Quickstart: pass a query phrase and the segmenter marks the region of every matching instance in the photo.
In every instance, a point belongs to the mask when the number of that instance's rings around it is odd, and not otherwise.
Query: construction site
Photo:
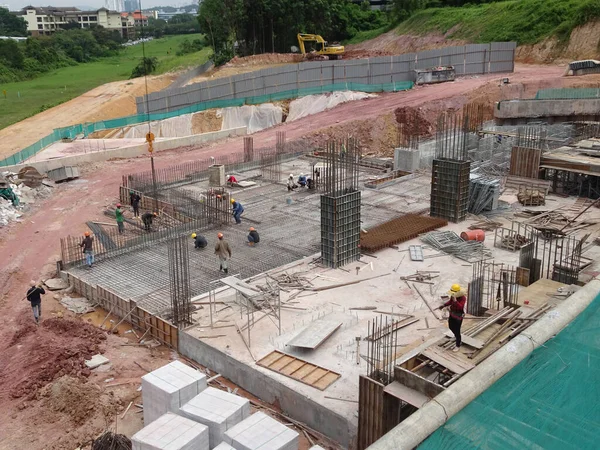
[[[600,302],[600,163],[600,103],[595,72],[564,78],[564,67],[514,66],[515,43],[494,43],[388,57],[389,62],[303,63],[140,96],[136,102],[141,123],[129,119],[61,136],[0,166],[5,186],[29,201],[3,204],[0,249],[3,263],[1,309],[7,313],[0,356],[0,397],[7,406],[0,414],[0,448],[255,450],[465,448],[595,448],[599,409],[580,384],[592,384],[599,361],[596,332]],[[290,92],[270,77],[293,77],[298,89],[325,89],[314,96],[327,98],[339,89],[325,87],[324,74],[331,73],[331,84],[350,83],[344,91],[370,92],[299,114],[292,122],[271,103],[220,106],[223,119],[195,134],[189,117],[176,123],[184,128],[160,135],[183,114],[212,114],[206,103]],[[25,297],[30,279],[44,287],[41,322],[36,325]],[[466,296],[459,341],[449,326],[457,312],[444,306]],[[363,63],[369,71],[360,90],[358,78]],[[47,424],[34,423],[39,414],[47,414]],[[218,251],[226,241],[229,255]],[[253,86],[250,94],[237,85]]]

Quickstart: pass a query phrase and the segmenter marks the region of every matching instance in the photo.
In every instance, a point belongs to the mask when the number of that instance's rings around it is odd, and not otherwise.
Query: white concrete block
[[[236,450],[235,448],[228,444],[224,442],[221,443],[212,450]]]
[[[95,354],[90,360],[86,360],[85,363],[86,366],[91,369],[94,369],[100,366],[109,362],[109,359],[100,354]]]
[[[168,412],[177,413],[182,406],[206,388],[206,376],[200,372],[178,361],[174,361],[142,377],[142,387],[144,410],[144,424],[148,425],[159,417]]]
[[[232,394],[210,387],[208,387],[180,408],[179,414],[190,419],[203,424],[209,427],[210,445],[211,450],[223,441],[223,436],[226,431],[250,416],[250,404],[248,400],[236,395]]]
[[[309,450],[326,450],[321,447],[322,446],[317,445],[312,446]]]
[[[263,413],[259,412],[252,415],[247,419],[225,432],[224,438],[224,442],[232,446],[237,450],[298,450],[299,441],[299,437],[298,433],[288,428],[282,424]]]
[[[172,413],[167,413],[154,420],[151,424],[146,426],[132,437],[132,450],[208,450],[209,446],[209,438],[208,427]]]

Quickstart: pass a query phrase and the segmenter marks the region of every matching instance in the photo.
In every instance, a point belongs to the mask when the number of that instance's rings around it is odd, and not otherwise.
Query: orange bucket
[[[474,230],[468,230],[461,233],[460,237],[465,241],[474,241],[483,242],[485,239],[485,234],[484,230],[478,229]]]

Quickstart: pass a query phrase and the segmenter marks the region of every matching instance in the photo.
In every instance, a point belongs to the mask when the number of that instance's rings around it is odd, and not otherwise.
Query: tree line
[[[368,0],[360,4],[345,0],[205,0],[200,4],[199,19],[201,30],[207,37],[209,44],[214,48],[216,64],[229,60],[236,54],[243,56],[260,53],[270,52],[289,53],[291,48],[298,45],[296,34],[301,33],[319,34],[330,42],[348,39],[360,32],[384,27],[389,23],[388,18],[383,12],[371,10]]]

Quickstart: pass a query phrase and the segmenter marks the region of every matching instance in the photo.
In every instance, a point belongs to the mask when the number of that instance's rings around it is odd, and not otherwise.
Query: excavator
[[[305,42],[315,42],[315,53],[320,56],[314,59],[341,59],[346,51],[343,45],[330,45],[319,35],[299,33],[297,36],[300,49],[300,51],[303,55],[307,55],[305,47]],[[313,52],[309,52],[310,55]]]

